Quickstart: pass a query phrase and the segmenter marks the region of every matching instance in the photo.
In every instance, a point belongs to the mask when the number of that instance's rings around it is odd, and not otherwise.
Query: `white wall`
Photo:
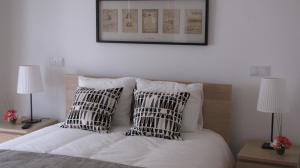
[[[8,87],[10,79],[10,75],[9,73],[10,69],[9,65],[10,63],[9,54],[8,54],[10,46],[9,43],[9,25],[10,21],[8,17],[7,18],[7,14],[9,11],[7,7],[8,3],[8,1],[0,1],[0,117],[2,117],[2,113],[10,107],[12,105],[9,105],[11,101],[10,102],[11,96],[9,96]]]
[[[299,124],[300,112],[300,80],[299,71],[300,61],[299,57],[300,49],[300,2],[296,0],[211,0],[209,46],[179,46],[157,45],[117,44],[95,43],[95,0],[1,0],[9,1],[10,13],[12,18],[11,29],[12,48],[10,52],[13,62],[12,95],[15,90],[17,64],[41,64],[46,85],[46,92],[34,95],[35,112],[40,116],[62,119],[64,115],[63,71],[74,73],[105,76],[136,76],[154,79],[200,81],[222,83],[229,83],[233,85],[233,98],[234,106],[232,135],[233,141],[232,146],[235,152],[247,139],[269,139],[270,115],[256,112],[256,104],[259,82],[258,78],[249,77],[248,70],[251,65],[271,65],[274,76],[287,78],[291,98],[290,105],[291,113],[287,117],[287,134],[295,143],[300,144]],[[48,62],[50,56],[61,56],[65,58],[66,64],[65,69],[49,67]],[[18,97],[18,111],[28,112],[29,107],[25,106],[28,99]]]

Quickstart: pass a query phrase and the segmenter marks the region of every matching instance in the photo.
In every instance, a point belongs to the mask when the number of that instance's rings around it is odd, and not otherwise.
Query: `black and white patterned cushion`
[[[90,88],[85,88],[81,87],[76,90],[73,104],[69,114],[64,124],[60,127],[65,128],[73,128],[86,130],[103,133],[107,133],[110,128],[112,117],[113,112],[121,94],[123,88],[116,88],[101,90]]]
[[[125,133],[128,136],[149,136],[167,139],[172,139],[181,140],[180,130],[181,128],[183,111],[191,93],[186,92],[174,93],[162,93],[139,91],[134,92],[135,105],[134,112],[133,127]]]

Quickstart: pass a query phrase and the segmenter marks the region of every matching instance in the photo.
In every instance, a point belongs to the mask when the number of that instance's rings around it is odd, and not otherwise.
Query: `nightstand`
[[[9,123],[5,121],[0,121],[0,143],[16,138],[20,136],[25,135],[32,132],[43,128],[54,124],[59,123],[55,120],[51,119],[42,119],[42,121],[38,123],[32,125],[31,128],[25,130],[21,128],[22,126],[22,124],[18,124],[14,125]]]
[[[285,155],[281,156],[277,154],[275,150],[262,149],[261,146],[264,143],[261,141],[249,141],[241,150],[238,155],[238,159],[236,167],[239,168],[300,168],[299,158],[300,148],[294,145],[290,150],[286,150]]]

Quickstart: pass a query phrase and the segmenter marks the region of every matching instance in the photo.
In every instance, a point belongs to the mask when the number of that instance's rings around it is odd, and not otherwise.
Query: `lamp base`
[[[275,149],[271,146],[271,142],[265,142],[264,144],[263,142],[262,149],[274,150]]]
[[[28,123],[33,124],[41,122],[41,119],[30,119],[22,121],[22,123]]]

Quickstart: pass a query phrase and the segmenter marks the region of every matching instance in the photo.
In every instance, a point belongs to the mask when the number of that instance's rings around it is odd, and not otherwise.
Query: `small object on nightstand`
[[[264,142],[262,146],[263,149],[267,149],[274,150],[274,149],[271,144],[273,143],[271,142]]]
[[[24,125],[20,128],[24,129],[28,129],[33,125],[30,123],[27,123],[23,124]]]
[[[265,150],[261,148],[262,141],[249,141],[241,150],[238,154],[238,158],[236,166],[236,168],[300,168],[300,162],[299,164],[300,154],[300,148],[296,146],[291,147],[290,150],[287,150],[285,155],[280,156],[273,150]]]
[[[292,146],[292,144],[288,138],[284,136],[278,136],[278,138],[277,136],[272,144],[272,146],[276,152],[280,155],[284,155],[286,150],[291,148]]]
[[[17,111],[15,109],[11,108],[5,112],[4,113],[4,117],[3,115],[4,120],[11,123],[12,124],[16,124],[17,119],[18,119],[17,115]]]

